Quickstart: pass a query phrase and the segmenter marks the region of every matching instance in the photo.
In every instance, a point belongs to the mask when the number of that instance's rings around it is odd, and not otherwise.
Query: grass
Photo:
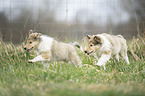
[[[41,63],[42,62],[32,63],[28,63],[28,59],[35,57],[35,54],[32,52],[31,54],[24,51],[23,48],[24,44],[18,45],[20,46],[15,46],[12,44],[6,44],[2,42],[0,42],[0,96],[95,96],[99,95],[104,96],[144,96],[145,94],[145,61],[141,56],[139,60],[136,60],[133,58],[131,53],[129,53],[130,63],[128,66],[125,62],[121,61],[118,63],[112,59],[106,65],[106,70],[103,70],[103,67],[98,67],[94,66],[95,59],[92,55],[90,59],[82,53],[78,50],[77,49],[79,56],[80,56],[84,66],[80,68],[81,67],[75,68],[73,65],[62,62],[51,62],[49,67],[45,69]]]

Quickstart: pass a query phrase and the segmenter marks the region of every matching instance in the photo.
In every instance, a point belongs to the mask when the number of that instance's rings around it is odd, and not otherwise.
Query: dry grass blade
[[[137,61],[141,59],[136,55],[138,54],[135,54],[135,51],[133,46],[137,41],[138,40],[134,38],[136,37],[134,37],[129,47],[130,51],[132,55],[135,59]]]
[[[135,60],[137,61],[142,59],[143,60],[145,56],[145,40],[144,36],[145,32],[142,37],[139,35],[138,38],[133,37],[133,38],[129,46],[129,51]]]

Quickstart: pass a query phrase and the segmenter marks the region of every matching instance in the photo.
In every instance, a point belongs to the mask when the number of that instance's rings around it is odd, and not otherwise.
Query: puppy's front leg
[[[40,55],[38,55],[38,56],[31,60],[29,60],[27,61],[31,63],[34,62],[41,61],[45,61],[45,59]]]
[[[32,62],[43,61],[50,61],[51,55],[51,54],[48,50],[47,52],[44,52],[40,55],[39,55],[33,59],[32,60],[28,60],[28,62]]]
[[[102,66],[103,64],[105,70],[105,65],[110,58],[111,57],[111,53],[109,54],[102,54],[97,63],[97,64],[94,65]]]

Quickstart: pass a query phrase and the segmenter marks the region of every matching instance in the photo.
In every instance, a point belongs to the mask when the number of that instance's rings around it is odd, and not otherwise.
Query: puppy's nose
[[[86,49],[84,52],[87,53]]]
[[[25,50],[28,48],[24,47],[24,51]]]

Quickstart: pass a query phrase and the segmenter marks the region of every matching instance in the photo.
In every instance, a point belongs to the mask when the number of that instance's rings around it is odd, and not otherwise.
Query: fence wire
[[[52,36],[59,39],[60,40],[82,40],[82,38],[88,34],[92,34],[107,33],[116,35],[119,34],[123,35],[126,39],[131,39],[132,37],[144,32],[144,28],[145,12],[144,14],[145,6],[145,1],[143,0],[0,0],[0,37],[3,41],[8,42],[19,43],[23,42],[28,34],[28,30],[32,29],[38,32]]]

